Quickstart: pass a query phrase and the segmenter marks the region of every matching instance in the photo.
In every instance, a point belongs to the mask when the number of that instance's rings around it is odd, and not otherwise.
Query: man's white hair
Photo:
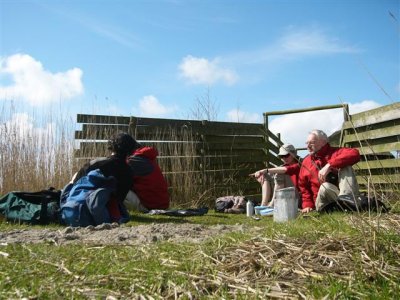
[[[312,134],[316,136],[318,140],[322,140],[323,141],[328,142],[328,137],[324,131],[317,129],[315,129],[311,131],[310,134]]]

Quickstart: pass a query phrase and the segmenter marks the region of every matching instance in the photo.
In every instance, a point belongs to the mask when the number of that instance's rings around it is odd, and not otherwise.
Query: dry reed
[[[364,239],[370,240],[372,236],[342,237],[328,235],[316,241],[308,240],[303,237],[294,239],[279,235],[273,237],[255,238],[230,247],[222,249],[209,258],[210,264],[204,272],[202,276],[187,274],[192,280],[192,285],[202,294],[213,294],[221,292],[221,289],[226,289],[230,297],[234,297],[239,293],[249,295],[261,299],[269,298],[290,299],[309,298],[312,282],[318,282],[318,286],[328,288],[331,280],[342,283],[350,287],[357,284],[361,278],[367,278],[372,282],[380,278],[386,281],[395,290],[400,283],[399,279],[400,269],[400,245],[393,243],[384,243],[378,252],[372,253],[365,246]],[[399,223],[400,217],[396,215],[387,215],[385,219],[389,223]],[[389,262],[382,257],[384,253],[391,253],[393,259]],[[358,292],[357,297],[366,297]]]
[[[16,113],[14,106],[7,107],[3,107],[0,116],[0,167],[0,195],[12,191],[17,190],[34,191],[47,188],[51,186],[58,188],[62,188],[65,183],[71,178],[74,162],[73,157],[73,129],[71,120],[63,118],[62,114],[58,115],[50,111],[47,116],[37,117],[34,113],[30,115],[26,113]]]

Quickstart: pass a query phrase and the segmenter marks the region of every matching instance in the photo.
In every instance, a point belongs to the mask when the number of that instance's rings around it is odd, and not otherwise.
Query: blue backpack
[[[82,177],[74,184],[70,183],[63,189],[60,201],[61,215],[61,219],[63,223],[69,226],[79,227],[79,226],[83,227],[91,225],[98,225],[104,223],[109,223],[111,219],[106,206],[109,200],[111,195],[116,189],[116,181],[114,177],[105,177],[98,168],[97,170],[90,171],[87,175]]]

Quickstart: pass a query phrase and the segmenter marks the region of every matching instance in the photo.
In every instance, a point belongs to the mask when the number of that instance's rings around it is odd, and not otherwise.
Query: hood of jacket
[[[158,155],[158,151],[154,148],[153,147],[149,147],[145,146],[146,147],[142,147],[136,150],[135,151],[133,154],[134,156],[138,156],[145,157],[153,161],[155,160]]]

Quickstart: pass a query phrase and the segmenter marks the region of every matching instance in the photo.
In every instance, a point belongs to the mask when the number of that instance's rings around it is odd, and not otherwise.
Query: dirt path
[[[56,229],[29,228],[4,232],[0,232],[0,244],[23,243],[34,243],[47,242],[57,244],[78,243],[82,243],[98,245],[110,245],[115,244],[134,245],[159,241],[188,242],[200,242],[210,237],[230,232],[243,231],[244,225],[225,225],[207,226],[195,224],[186,224],[164,223],[162,224],[139,225],[134,227],[120,226],[117,224],[103,224],[95,227],[91,226],[84,228],[77,228],[67,227],[60,230]]]

